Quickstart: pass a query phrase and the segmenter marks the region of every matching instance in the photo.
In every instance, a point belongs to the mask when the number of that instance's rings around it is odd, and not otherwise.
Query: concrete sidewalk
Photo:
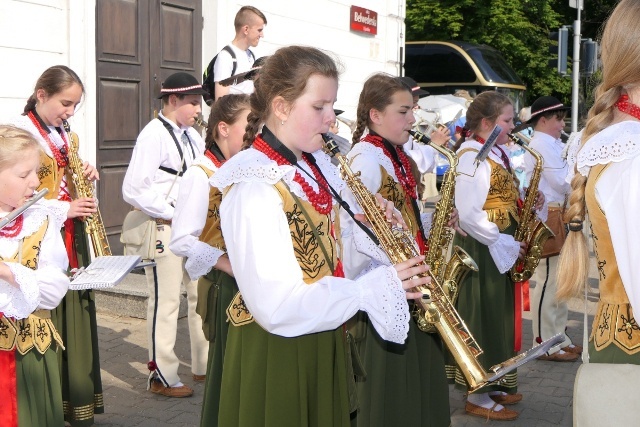
[[[185,362],[180,366],[180,374],[184,383],[194,388],[195,392],[193,398],[173,399],[152,394],[146,390],[147,375],[146,320],[127,317],[118,317],[105,313],[99,313],[98,318],[102,375],[106,413],[96,416],[96,425],[103,426],[155,427],[170,426],[199,426],[204,384],[193,382],[189,365]],[[536,360],[519,368],[519,390],[524,396],[523,401],[511,407],[521,413],[520,418],[509,425],[515,426],[572,426],[572,401],[574,378],[580,362],[559,363]],[[450,397],[453,427],[487,425],[484,419],[465,415],[463,394],[450,386]],[[571,303],[569,333],[575,343],[582,343],[582,301],[576,300]],[[189,361],[189,350],[187,318],[179,319],[179,333],[176,350],[178,356],[182,361]],[[530,314],[525,312],[523,324],[523,349],[530,348],[532,340]],[[589,312],[594,313],[594,304],[590,302]]]

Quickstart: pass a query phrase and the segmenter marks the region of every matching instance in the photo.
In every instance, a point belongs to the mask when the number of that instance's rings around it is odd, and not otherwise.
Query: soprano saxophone
[[[526,192],[518,226],[513,237],[517,241],[527,243],[527,251],[523,261],[518,260],[510,270],[510,277],[515,282],[520,282],[528,280],[533,274],[539,263],[543,247],[547,239],[554,236],[552,230],[543,222],[536,219],[534,207],[538,192],[538,188],[544,163],[542,156],[516,136],[509,134],[509,138],[515,143],[519,145],[535,158],[536,164],[532,172],[531,181]]]
[[[426,321],[434,324],[444,343],[454,358],[468,382],[470,393],[491,382],[495,381],[524,363],[544,353],[552,346],[564,339],[559,334],[528,351],[491,368],[491,372],[487,372],[476,358],[482,354],[482,350],[444,292],[438,280],[431,272],[426,272],[431,278],[431,283],[417,288],[426,297],[415,301],[424,310]],[[418,256],[419,250],[410,232],[390,227],[386,218],[379,208],[374,196],[364,185],[359,178],[359,174],[352,171],[346,158],[340,154],[337,144],[327,134],[322,134],[325,144],[324,150],[337,159],[341,167],[341,174],[367,218],[380,245],[393,264],[399,263]]]
[[[83,172],[83,162],[79,156],[78,152],[79,148],[79,138],[71,129],[66,119],[63,123],[64,128],[70,139],[69,154],[69,167],[71,172],[71,176],[75,189],[76,195],[78,198],[82,197],[95,198],[92,184],[85,176]],[[110,256],[112,255],[99,209],[97,208],[96,213],[84,219],[85,229],[90,239],[94,252],[95,256]]]
[[[453,238],[453,231],[446,226],[454,207],[454,198],[456,171],[458,160],[457,156],[449,149],[432,143],[430,139],[420,132],[409,131],[416,141],[429,145],[447,159],[450,167],[444,174],[440,191],[441,198],[436,204],[435,211],[427,241],[428,250],[425,261],[429,265],[431,273],[442,285],[442,287],[452,304],[456,302],[459,291],[459,287],[468,273],[472,271],[478,271],[478,266],[465,250],[458,246],[454,246],[449,261],[445,259],[448,248]],[[415,314],[418,326],[423,332],[436,332],[433,323],[427,321],[424,310],[420,307]]]

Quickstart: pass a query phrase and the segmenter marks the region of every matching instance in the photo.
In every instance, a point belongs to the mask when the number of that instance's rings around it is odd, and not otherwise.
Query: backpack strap
[[[230,45],[226,45],[223,49],[223,50],[228,52],[230,55],[232,59],[233,63],[232,69],[231,76],[235,75],[235,74],[237,67],[237,58],[234,51],[233,50]]]

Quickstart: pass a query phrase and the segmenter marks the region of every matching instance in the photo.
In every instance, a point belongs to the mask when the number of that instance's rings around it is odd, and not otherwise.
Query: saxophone
[[[527,251],[523,261],[518,260],[510,270],[510,276],[513,282],[520,282],[528,280],[533,274],[539,263],[543,247],[547,239],[554,236],[552,230],[543,222],[536,219],[534,208],[535,201],[537,197],[539,184],[544,162],[542,156],[516,136],[509,134],[509,138],[515,143],[519,145],[535,158],[536,164],[533,170],[530,183],[526,192],[518,226],[513,237],[517,241],[527,243]]]
[[[64,119],[63,126],[70,139],[69,146],[69,168],[71,172],[71,177],[75,188],[76,196],[81,197],[95,198],[92,183],[83,175],[83,163],[78,153],[79,147],[79,137],[73,132],[71,132],[68,122]],[[110,256],[112,255],[99,209],[97,207],[97,212],[90,216],[84,219],[85,229],[90,238],[95,256]]]
[[[491,372],[485,371],[477,358],[482,354],[482,350],[447,296],[436,277],[430,271],[426,273],[431,277],[431,283],[415,289],[425,296],[415,302],[423,309],[426,322],[432,323],[440,335],[444,344],[453,356],[465,377],[469,386],[469,391],[472,392],[491,382],[495,381],[524,363],[546,352],[549,348],[564,339],[559,334],[525,353],[519,355],[491,368]],[[359,173],[353,172],[347,159],[340,154],[337,144],[327,134],[321,134],[325,142],[324,150],[337,159],[341,167],[341,174],[371,225],[373,232],[379,241],[380,246],[394,265],[419,255],[419,250],[413,238],[408,231],[390,227],[386,218],[379,208],[374,196],[364,185],[359,178]]]
[[[442,287],[451,303],[455,304],[459,291],[459,286],[470,271],[478,271],[478,266],[465,250],[456,245],[452,249],[451,258],[447,262],[445,257],[450,244],[453,238],[453,232],[447,225],[451,213],[454,207],[454,196],[456,172],[458,161],[457,156],[449,149],[432,143],[429,138],[419,132],[409,131],[416,141],[429,145],[446,158],[450,166],[443,178],[440,191],[441,197],[437,203],[427,242],[428,251],[426,255],[425,263],[429,265],[432,276],[436,278],[438,282],[442,283]],[[434,332],[433,324],[426,320],[423,309],[419,308],[416,314],[418,327],[424,332]]]

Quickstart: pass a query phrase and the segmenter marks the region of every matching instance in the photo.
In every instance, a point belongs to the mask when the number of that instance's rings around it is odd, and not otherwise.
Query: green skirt
[[[94,414],[104,413],[104,406],[100,367],[95,299],[93,290],[68,291],[66,295],[58,307],[52,311],[52,320],[63,340],[66,350],[57,352],[60,367],[65,420],[75,427],[82,427],[94,425]],[[79,265],[85,267],[90,263],[88,240],[84,225],[79,219],[74,219],[74,247],[66,250],[73,250],[77,255]],[[65,232],[63,228],[63,237]]]
[[[592,339],[591,339],[588,347],[590,363],[600,363],[623,364],[640,364],[640,353],[629,355],[614,344],[611,344],[605,348],[599,351],[596,350]]]
[[[218,270],[213,270],[198,281],[198,302],[196,310],[203,320],[203,329],[210,342],[206,378],[201,416],[201,427],[208,427],[218,425],[219,406],[223,364],[229,325],[227,321],[226,309],[231,302],[238,289],[235,279],[225,273]]]
[[[493,366],[514,357],[515,331],[514,321],[515,311],[515,299],[514,284],[507,273],[501,274],[495,264],[487,246],[480,243],[470,236],[464,237],[457,234],[453,243],[460,246],[477,262],[480,271],[469,273],[460,287],[459,297],[456,306],[458,312],[483,351],[478,360],[487,372]],[[502,391],[512,394],[517,391],[517,371],[514,370],[503,377],[497,382],[478,389],[477,394],[492,391]],[[457,387],[467,390],[467,383],[459,367],[450,362],[447,370],[450,381],[455,381]],[[512,235],[515,230],[515,221],[503,233]]]
[[[218,425],[228,427],[238,426],[249,427],[255,426],[274,427],[348,427],[350,422],[345,334],[342,327],[329,331],[288,338],[268,333],[255,322],[242,326],[230,326],[225,354]]]
[[[438,334],[425,333],[419,330],[413,319],[410,324],[407,341],[403,344],[396,344],[382,340],[368,320],[364,339],[358,343],[359,352],[367,377],[357,379],[359,407],[355,417],[358,426],[367,427],[400,425],[429,427],[450,425],[449,393],[445,369],[445,359],[443,345]]]
[[[33,349],[23,356],[16,351],[15,355],[16,359],[17,400],[18,406],[19,427],[64,427],[64,421],[63,404],[60,383],[60,374],[56,352],[51,348],[55,348],[55,342],[45,353],[44,355]]]

